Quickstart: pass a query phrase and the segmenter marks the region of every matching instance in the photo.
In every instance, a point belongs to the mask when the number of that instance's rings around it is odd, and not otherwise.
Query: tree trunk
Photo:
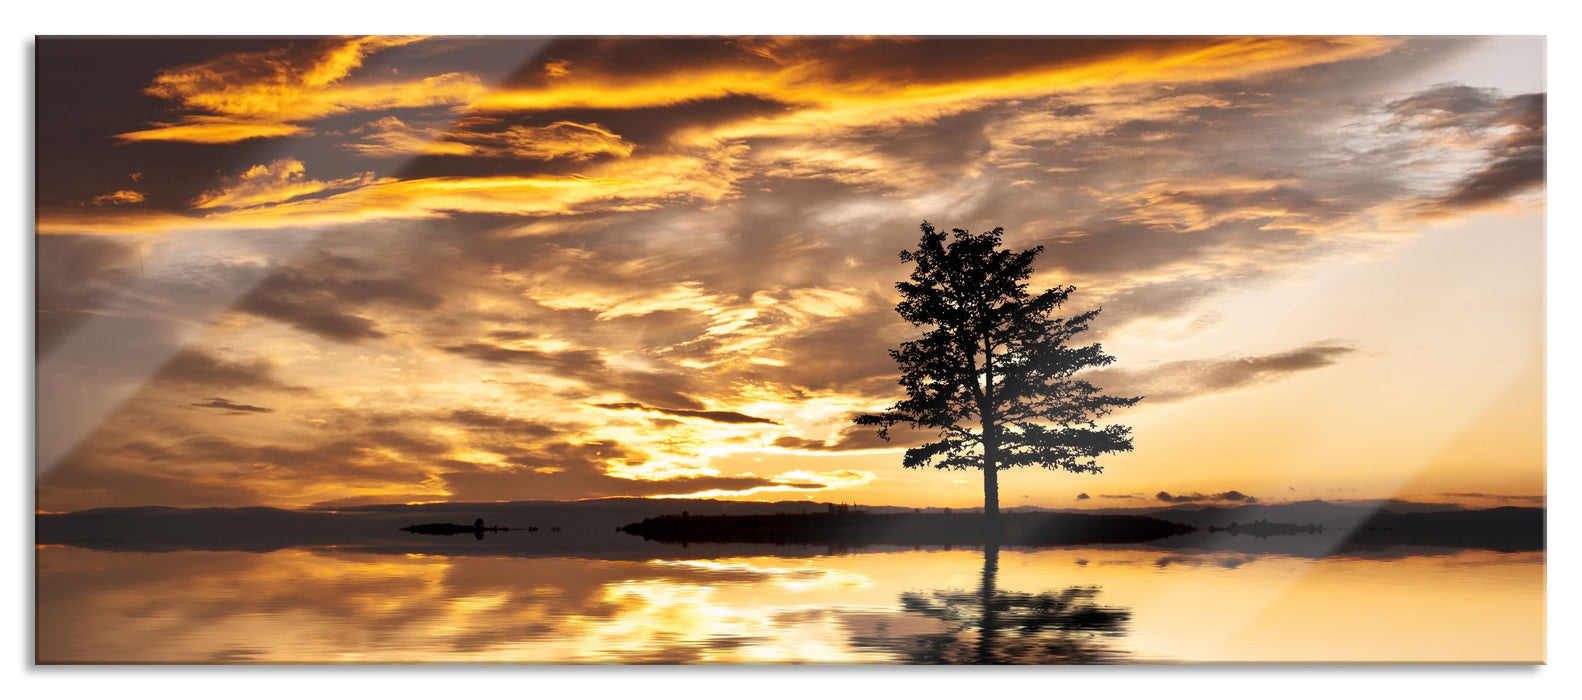
[[[984,514],[988,520],[997,521],[999,517],[999,510],[997,468],[993,462],[986,458],[984,469]]]
[[[985,440],[984,470],[984,499],[983,530],[986,542],[998,543],[1003,536],[1003,528],[999,510],[997,452],[991,440]]]

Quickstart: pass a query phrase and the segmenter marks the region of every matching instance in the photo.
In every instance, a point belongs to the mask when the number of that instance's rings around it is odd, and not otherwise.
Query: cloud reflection
[[[614,561],[583,558],[372,553],[341,548],[285,549],[265,553],[200,551],[112,552],[46,545],[37,549],[37,663],[572,663],[1030,663],[1498,661],[1529,663],[1543,659],[1543,552],[1404,550],[1389,556],[1309,558],[1115,549],[968,551],[896,551],[809,557],[769,556]],[[1468,599],[1484,601],[1503,615],[1469,617],[1457,614]]]

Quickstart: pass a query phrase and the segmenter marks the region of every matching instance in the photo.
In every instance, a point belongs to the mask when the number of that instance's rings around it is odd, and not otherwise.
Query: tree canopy
[[[1068,344],[1100,313],[1097,309],[1066,318],[1052,316],[1076,289],[1070,286],[1052,288],[1035,295],[1028,292],[1033,260],[1044,251],[1041,246],[1015,253],[1002,247],[1003,228],[977,234],[954,228],[951,238],[925,221],[917,249],[900,252],[901,260],[915,264],[909,280],[896,284],[903,298],[895,309],[904,319],[925,331],[920,338],[904,342],[890,353],[899,366],[906,397],[882,413],[858,416],[857,425],[877,426],[879,435],[888,441],[890,428],[899,423],[937,431],[938,440],[906,450],[903,465],[908,468],[983,469],[986,515],[998,515],[998,470],[1033,465],[1056,470],[1099,473],[1098,456],[1132,449],[1129,426],[1098,426],[1099,420],[1142,399],[1111,397],[1076,375],[1079,371],[1115,362],[1098,344],[1075,347]]]

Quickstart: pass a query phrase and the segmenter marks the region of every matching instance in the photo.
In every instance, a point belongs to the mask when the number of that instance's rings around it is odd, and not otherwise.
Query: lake
[[[573,664],[682,663],[713,664],[1473,662],[1537,664],[1545,659],[1545,553],[1409,547],[1322,557],[1123,546],[1038,549],[873,549],[849,552],[799,546],[739,555],[674,546],[629,559],[365,551],[335,546],[249,551],[109,551],[43,543],[36,550],[37,663],[278,664],[486,663]]]

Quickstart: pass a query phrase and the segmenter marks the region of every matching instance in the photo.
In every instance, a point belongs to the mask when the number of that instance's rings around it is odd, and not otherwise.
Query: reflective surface
[[[1267,554],[1088,548],[1033,550],[933,550],[695,559],[677,547],[672,558],[629,560],[365,553],[332,548],[247,551],[118,552],[44,544],[37,549],[37,663],[831,663],[854,664],[938,663],[1541,662],[1544,657],[1544,553],[1397,549],[1363,556],[1312,558]]]

